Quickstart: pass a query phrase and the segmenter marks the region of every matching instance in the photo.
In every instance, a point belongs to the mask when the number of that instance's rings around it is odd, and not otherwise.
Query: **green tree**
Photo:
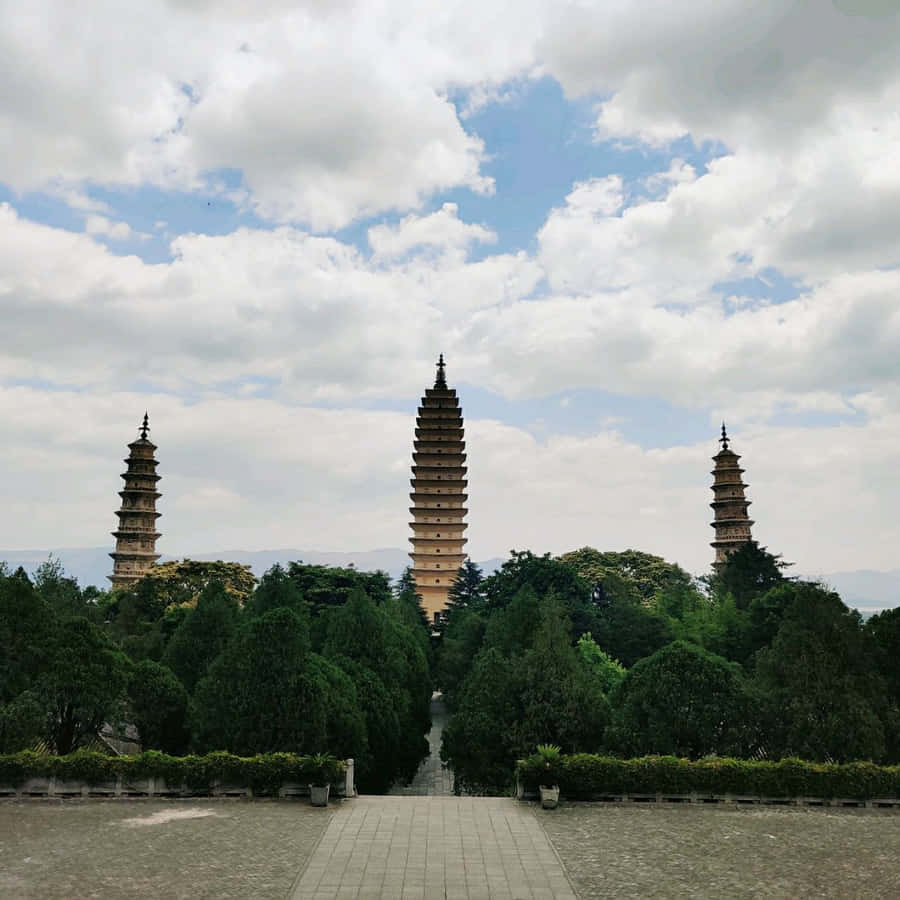
[[[238,605],[233,592],[229,593],[220,582],[211,582],[203,588],[195,607],[189,610],[169,641],[162,662],[173,671],[188,691],[192,693],[212,662],[223,650],[235,631],[238,620]]]
[[[586,633],[577,642],[576,649],[594,679],[598,681],[604,695],[609,696],[624,678],[627,670],[616,660],[603,651],[593,639],[591,635]]]
[[[197,686],[194,717],[197,747],[206,751],[222,749],[243,755],[278,751],[306,753],[327,751],[341,756],[365,751],[365,728],[353,683],[339,668],[311,652],[308,619],[287,608],[278,608],[243,625]]]
[[[11,701],[32,686],[46,662],[47,644],[52,626],[52,613],[47,603],[35,590],[25,571],[20,567],[12,574],[0,573],[0,706]]]
[[[102,630],[83,617],[75,617],[61,621],[52,631],[48,643],[48,661],[39,678],[35,692],[46,711],[45,739],[54,752],[64,755],[76,749],[90,736],[96,734],[105,721],[118,719],[122,710],[122,702],[130,672],[130,661],[109,639]]]
[[[441,759],[453,766],[456,790],[469,790],[475,792],[503,792],[508,789],[518,748],[516,724],[521,718],[518,660],[505,657],[499,650],[490,647],[477,655],[470,675],[462,685],[456,711],[442,731]]]
[[[346,568],[304,564],[300,562],[289,562],[288,567],[288,575],[293,580],[301,594],[310,605],[313,615],[318,615],[327,607],[343,605],[355,589],[361,589],[377,604],[385,602],[392,596],[389,576],[381,571],[371,572],[361,572],[351,566]]]
[[[682,598],[695,592],[692,576],[678,566],[652,554],[630,549],[617,552],[610,551],[602,552],[590,547],[562,554],[558,559],[575,570],[581,578],[591,585],[604,584],[612,576],[626,580],[635,590],[644,604],[649,604],[661,594]]]
[[[279,564],[274,564],[262,577],[258,586],[246,604],[246,609],[252,616],[260,616],[274,609],[281,608],[287,608],[299,611],[305,602],[297,584]]]
[[[35,590],[53,612],[60,617],[82,616],[92,619],[95,608],[86,603],[76,579],[66,576],[61,561],[51,556],[35,570],[34,577]]]
[[[387,690],[397,716],[402,736],[392,767],[399,777],[411,777],[428,750],[426,735],[430,727],[431,680],[426,650],[418,624],[405,624],[395,603],[389,602],[377,605],[357,586],[344,605],[329,611],[327,618],[327,632],[322,651],[325,657],[341,665],[345,657],[377,676]]]
[[[674,640],[674,633],[667,619],[638,602],[627,599],[609,601],[599,612],[592,630],[593,637],[600,648],[627,667],[631,667],[639,660],[652,654]]]
[[[0,754],[13,753],[32,747],[42,739],[45,730],[46,718],[46,711],[40,697],[33,691],[24,691],[5,704],[0,704]]]
[[[453,611],[467,609],[480,609],[484,602],[483,590],[484,578],[481,568],[468,558],[458,571],[456,579],[448,592],[448,615],[452,615]]]
[[[600,680],[578,650],[572,647],[569,619],[561,605],[551,596],[542,609],[541,622],[534,639],[534,646],[525,652],[519,663],[519,703],[521,718],[516,722],[517,753],[524,756],[540,743],[558,744],[564,752],[597,752],[601,747],[604,730],[609,718],[609,705]],[[514,765],[515,759],[508,761],[510,768]]]
[[[205,589],[212,584],[218,584],[237,606],[242,606],[251,595],[256,585],[256,579],[249,565],[222,561],[202,561],[185,559],[178,561],[173,561],[154,566],[143,578],[152,582],[162,609],[175,605],[194,606]]]
[[[149,660],[143,660],[133,667],[128,686],[130,717],[137,729],[143,750],[153,749],[174,755],[186,753],[190,736],[187,725],[188,693],[170,668]]]
[[[727,556],[725,561],[706,580],[712,594],[719,597],[729,594],[734,597],[738,609],[746,609],[754,597],[760,596],[786,580],[783,571],[789,564],[782,561],[780,557],[770,553],[754,541],[748,541]]]
[[[613,724],[609,731],[609,743],[627,755],[657,754],[696,758],[711,754],[740,754],[742,746],[752,741],[751,700],[739,666],[696,647],[679,641],[662,648],[649,657],[639,661],[630,669],[612,697]]]
[[[864,626],[872,646],[874,663],[885,685],[885,690],[881,715],[885,733],[886,748],[885,757],[886,761],[895,764],[900,763],[900,666],[897,661],[900,657],[900,608],[886,610],[871,617]]]
[[[452,711],[455,707],[459,689],[472,668],[473,662],[484,641],[486,618],[483,614],[467,609],[457,611],[450,617],[439,647],[436,666],[436,682],[441,691],[448,710]]]
[[[766,746],[770,756],[795,755],[806,759],[845,761],[865,759],[878,761],[885,753],[884,727],[876,711],[884,694],[884,684],[877,672],[874,651],[863,629],[859,614],[847,609],[836,594],[815,584],[798,582],[783,589],[792,595],[771,646],[760,650],[756,656],[756,681],[767,712]]]

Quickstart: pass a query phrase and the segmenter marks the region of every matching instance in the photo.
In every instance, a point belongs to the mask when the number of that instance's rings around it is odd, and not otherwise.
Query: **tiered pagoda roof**
[[[710,544],[716,551],[715,564],[721,564],[729,554],[744,544],[752,540],[751,527],[754,523],[748,516],[748,507],[751,501],[746,500],[744,493],[747,486],[741,479],[745,470],[739,466],[740,456],[730,449],[724,421],[719,441],[722,445],[722,449],[713,459],[715,467],[712,473],[714,480],[712,487],[714,499],[710,505],[714,511],[714,521],[710,524],[715,530],[715,540]]]
[[[413,574],[417,592],[429,617],[433,618],[446,608],[449,590],[467,556],[464,552],[467,474],[463,422],[455,389],[447,388],[445,364],[441,353],[437,366],[437,374],[433,389],[427,389],[418,409],[414,446],[412,472],[411,514]]]
[[[119,519],[118,529],[111,534],[116,538],[116,551],[110,554],[114,561],[113,574],[108,577],[115,587],[132,585],[151,569],[160,555],[155,552],[155,542],[161,535],[156,529],[156,522],[161,514],[156,511],[156,501],[161,495],[157,490],[157,484],[161,477],[155,472],[158,464],[154,454],[157,447],[149,439],[149,420],[145,412],[138,438],[129,444],[129,456],[124,461],[127,467],[126,472],[121,475],[125,482],[123,490],[119,492],[121,507],[116,513]]]

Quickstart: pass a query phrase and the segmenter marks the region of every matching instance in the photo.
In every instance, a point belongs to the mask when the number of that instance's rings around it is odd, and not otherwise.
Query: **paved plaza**
[[[318,810],[299,800],[0,800],[0,898],[4,900],[166,898],[233,900],[372,898],[437,900],[511,898],[824,898],[900,898],[900,813],[892,810],[591,804],[563,804],[553,812],[505,798],[399,797],[361,797]]]
[[[292,896],[296,900],[333,900],[337,898],[406,898],[460,900],[577,900],[555,851],[530,807],[507,798],[437,797],[367,797],[354,800],[336,813]]]

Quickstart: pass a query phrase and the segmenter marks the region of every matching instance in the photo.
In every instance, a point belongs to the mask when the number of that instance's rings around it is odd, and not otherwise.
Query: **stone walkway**
[[[507,798],[362,796],[340,805],[295,887],[292,900],[335,900],[373,898],[398,900],[576,900],[576,896],[557,855],[536,818],[532,807]]]
[[[440,694],[436,693],[432,696],[431,709],[432,727],[428,735],[430,754],[421,764],[412,782],[407,786],[397,786],[390,791],[390,795],[409,796],[453,796],[453,772],[444,766],[440,758],[440,750],[443,727],[448,717]]]

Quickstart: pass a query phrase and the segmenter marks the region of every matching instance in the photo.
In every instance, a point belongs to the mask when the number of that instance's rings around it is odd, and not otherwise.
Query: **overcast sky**
[[[406,545],[411,444],[416,405],[442,351],[465,414],[470,486],[469,553],[479,560],[523,548],[557,553],[582,546],[645,549],[702,572],[712,559],[709,471],[723,417],[747,471],[755,537],[806,572],[897,567],[900,526],[900,18],[896,0],[625,0],[496,2],[153,0],[133,3],[0,0],[0,415],[0,548],[100,546],[110,542],[125,450],[147,408],[161,464],[161,552],[174,555],[234,548],[356,550]]]

